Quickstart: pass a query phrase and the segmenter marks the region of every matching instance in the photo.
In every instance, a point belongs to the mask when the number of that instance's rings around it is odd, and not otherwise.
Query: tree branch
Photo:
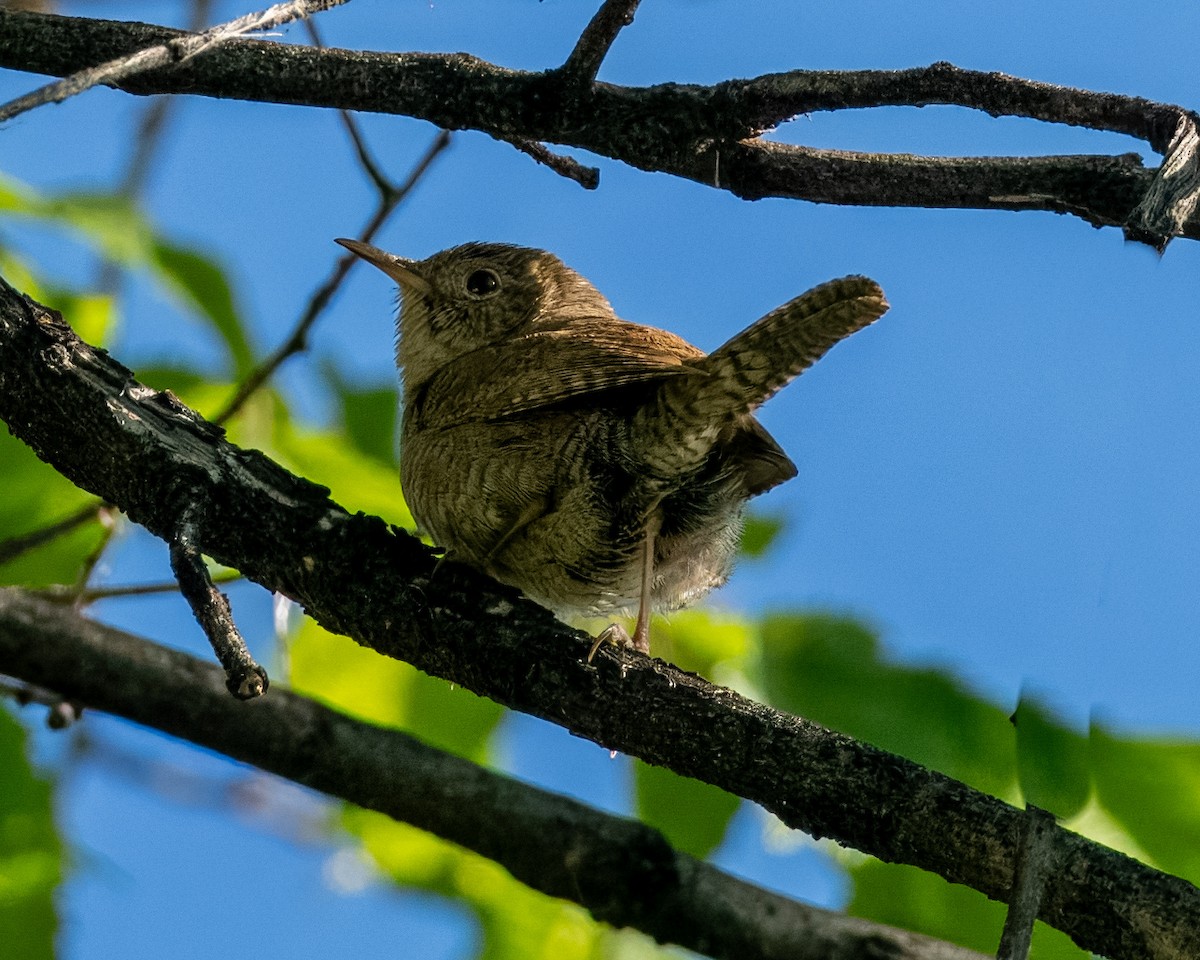
[[[266,671],[253,659],[234,621],[227,596],[217,589],[204,563],[198,543],[202,509],[198,500],[189,503],[184,507],[176,530],[169,540],[171,568],[177,579],[181,593],[187,601],[225,671],[227,689],[236,698],[245,700],[261,696],[270,687]]]
[[[1195,123],[1196,115],[1177,106],[962,69],[946,63],[900,71],[794,71],[706,86],[670,84],[639,88],[600,83],[579,87],[555,72],[533,73],[505,69],[464,54],[394,54],[314,49],[254,40],[231,40],[199,59],[121,81],[120,88],[136,94],[180,93],[398,114],[424,119],[446,129],[476,129],[503,140],[556,143],[581,148],[650,171],[667,172],[752,199],[779,196],[825,203],[1048,211],[1073,214],[1096,226],[1132,226],[1131,235],[1161,245],[1176,228],[1183,237],[1200,238],[1200,221],[1193,206],[1173,202],[1173,216],[1133,216],[1157,178],[1136,155],[948,158],[842,152],[784,145],[760,139],[761,133],[781,120],[803,112],[900,105],[956,104],[998,115],[1022,116],[1133,135],[1166,152],[1182,119]],[[0,11],[0,67],[59,75],[179,36],[179,32],[151,25]]]
[[[936,940],[804,905],[756,887],[671,848],[659,832],[636,821],[602,813],[579,802],[532,787],[426,745],[404,733],[359,722],[295,694],[277,689],[248,709],[225,694],[223,674],[217,667],[99,624],[13,588],[0,588],[0,671],[56,690],[88,707],[114,713],[424,829],[497,861],[524,884],[548,895],[578,902],[601,922],[637,928],[658,940],[730,960],[788,956],[797,960],[847,960],[880,954],[896,960],[985,960],[980,954]]]
[[[571,157],[554,153],[540,143],[522,138],[514,138],[507,141],[519,151],[531,157],[540,164],[544,165],[561,176],[579,183],[584,189],[593,190],[598,189],[600,172],[597,168],[584,165]]]
[[[260,453],[233,447],[216,428],[169,396],[144,387],[110,356],[83,343],[59,316],[2,285],[0,289],[0,420],[71,481],[121,507],[131,519],[168,540],[193,490],[205,500],[199,533],[206,555],[299,602],[322,626],[511,707],[560,724],[582,737],[713,784],[762,805],[789,826],[842,842],[883,859],[913,864],[1003,901],[1010,898],[1025,813],[936,772],[755,702],[655,659],[606,647],[591,664],[584,662],[589,640],[519,594],[456,564],[445,564],[433,578],[434,556],[418,540],[372,516],[351,515],[327,498],[328,491],[287,472]],[[1200,890],[1056,826],[1045,841],[1060,869],[1047,879],[1037,916],[1073,937],[1080,946],[1116,960],[1200,956]]]
[[[632,23],[640,0],[605,0],[601,7],[588,24],[570,55],[558,72],[569,82],[580,85],[590,84],[595,80],[602,62],[620,30]]]
[[[1017,858],[1009,908],[997,953],[997,960],[1026,960],[1030,949],[1034,925],[1047,876],[1054,870],[1053,847],[1048,841],[1052,838],[1056,819],[1048,812],[1032,806],[1027,806],[1021,845]]]
[[[244,16],[199,33],[183,33],[169,40],[80,71],[0,106],[0,124],[39,106],[61,102],[100,84],[113,85],[138,74],[184,62],[230,39],[258,30],[270,29],[279,25],[346,2],[346,0],[287,0],[262,11]]]
[[[1165,152],[1164,160],[1147,192],[1132,214],[1125,230],[1127,238],[1149,243],[1162,253],[1169,238],[1179,234],[1184,224],[1194,215],[1200,195],[1200,132],[1197,128],[1197,118],[1193,115],[1180,115],[1174,136]]]

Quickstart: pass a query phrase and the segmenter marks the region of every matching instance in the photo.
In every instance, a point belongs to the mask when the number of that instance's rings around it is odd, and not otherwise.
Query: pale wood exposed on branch
[[[1197,127],[1197,118],[1192,115],[1179,115],[1175,133],[1166,149],[1164,160],[1157,172],[1153,182],[1133,212],[1126,227],[1127,236],[1150,244],[1162,252],[1170,238],[1180,234],[1185,226],[1194,216],[1200,195],[1200,131]]]

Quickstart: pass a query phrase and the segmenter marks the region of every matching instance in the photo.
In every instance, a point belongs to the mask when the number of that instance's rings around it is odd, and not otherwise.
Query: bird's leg
[[[648,521],[642,545],[641,583],[639,601],[639,610],[634,633],[632,639],[620,624],[612,623],[596,637],[587,657],[587,663],[591,662],[598,649],[607,642],[624,647],[632,646],[634,650],[649,655],[649,628],[652,609],[651,591],[653,586],[655,545],[657,534],[661,526],[661,517],[656,513]]]
[[[649,629],[652,606],[651,599],[654,571],[654,560],[656,536],[662,521],[656,515],[648,526],[643,543],[642,576],[638,616],[632,641],[635,650],[648,655],[650,650],[649,641]]]

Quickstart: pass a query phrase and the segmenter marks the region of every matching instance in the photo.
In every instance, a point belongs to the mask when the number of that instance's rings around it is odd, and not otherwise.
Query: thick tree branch
[[[1182,119],[1195,123],[1196,115],[1176,106],[961,69],[945,63],[903,71],[795,71],[705,86],[669,84],[637,89],[601,83],[572,84],[555,71],[537,73],[509,70],[463,54],[395,54],[313,49],[253,40],[233,40],[198,60],[124,80],[119,87],[135,94],[180,93],[399,114],[424,119],[446,129],[476,129],[503,140],[566,144],[623,161],[640,169],[667,172],[753,199],[774,195],[827,203],[1050,211],[1074,214],[1095,225],[1130,226],[1137,238],[1161,244],[1183,212],[1180,235],[1200,238],[1200,222],[1193,207],[1173,201],[1170,215],[1134,213],[1157,178],[1135,155],[957,158],[851,153],[783,145],[761,139],[761,133],[781,120],[804,112],[896,105],[956,104],[998,115],[1022,116],[1130,134],[1165,152]],[[178,31],[149,25],[0,11],[0,66],[60,76],[180,35]]]
[[[660,833],[638,822],[602,813],[579,802],[534,788],[430,747],[401,732],[359,722],[290,692],[275,689],[249,709],[227,696],[222,672],[212,665],[99,624],[13,588],[0,588],[0,671],[51,688],[87,706],[120,715],[434,833],[495,860],[532,889],[581,904],[598,920],[639,929],[658,940],[730,960],[787,957],[797,960],[854,960],[869,955],[901,960],[984,960],[979,954],[937,940],[806,906],[748,884],[670,847]]]
[[[219,430],[174,400],[138,384],[121,364],[79,340],[60,317],[4,286],[0,287],[0,418],[44,459],[78,485],[118,505],[152,532],[168,540],[196,490],[206,500],[200,535],[206,555],[297,601],[324,627],[507,705],[558,723],[580,736],[710,783],[759,803],[792,827],[835,839],[888,861],[910,863],[1003,900],[1010,898],[1025,813],[938,773],[752,701],[658,660],[607,648],[590,664],[584,662],[589,640],[516,593],[452,563],[433,574],[434,558],[416,539],[370,516],[350,515],[330,500],[325,489],[291,475],[261,454],[229,445]],[[1200,956],[1200,890],[1055,826],[1047,842],[1060,869],[1047,881],[1037,916],[1112,960]]]

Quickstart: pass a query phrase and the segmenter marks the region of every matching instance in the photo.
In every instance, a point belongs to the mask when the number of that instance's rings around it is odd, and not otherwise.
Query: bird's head
[[[417,387],[445,364],[477,350],[540,330],[558,328],[577,319],[613,315],[611,305],[588,281],[547,251],[499,243],[469,243],[444,250],[420,261],[400,257],[359,241],[341,239],[336,241],[385,273],[399,285],[401,306],[398,320],[396,359],[408,387]]]

